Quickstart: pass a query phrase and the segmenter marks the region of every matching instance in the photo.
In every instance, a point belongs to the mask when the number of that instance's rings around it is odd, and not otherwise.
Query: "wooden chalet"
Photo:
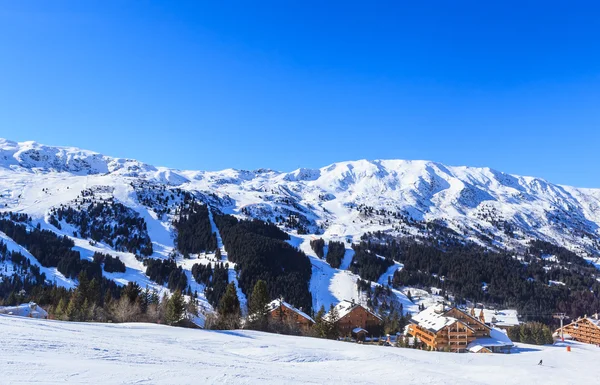
[[[315,322],[310,316],[281,299],[277,299],[268,304],[269,311],[268,316],[270,322],[278,322],[290,324],[298,326],[300,330],[307,331]]]
[[[337,316],[333,321],[337,326],[340,336],[350,336],[354,330],[358,328],[366,330],[369,334],[376,334],[381,333],[381,329],[383,321],[379,316],[364,306],[351,301],[343,300],[334,307]],[[332,312],[330,311],[325,317],[325,319],[330,320],[332,319]]]
[[[454,307],[448,308],[440,304],[428,308],[413,317],[405,332],[433,350],[447,350],[453,352],[474,352],[478,353],[495,352],[509,352],[513,344],[504,332],[490,327],[485,323],[485,316],[482,309],[478,315],[473,308],[469,314]]]
[[[591,317],[586,317],[580,318],[567,325],[565,325],[561,331],[560,327],[556,332],[559,336],[564,332],[565,338],[570,338],[576,341],[600,346],[600,320],[599,314],[596,314]]]

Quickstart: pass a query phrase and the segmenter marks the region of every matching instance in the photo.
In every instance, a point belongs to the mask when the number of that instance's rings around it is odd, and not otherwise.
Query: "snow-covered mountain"
[[[351,255],[350,249],[339,271],[314,256],[308,241],[317,236],[329,240],[357,240],[367,232],[381,231],[401,235],[416,235],[428,232],[423,223],[435,221],[484,246],[520,250],[534,237],[569,248],[593,260],[600,255],[600,189],[585,189],[553,184],[540,178],[515,176],[487,168],[453,167],[429,161],[384,160],[339,162],[319,169],[299,169],[288,173],[262,169],[251,171],[229,169],[215,172],[172,169],[152,166],[135,160],[114,158],[81,149],[47,146],[33,142],[16,142],[0,139],[0,210],[27,213],[42,227],[72,237],[84,256],[90,258],[94,251],[112,250],[107,244],[94,244],[73,235],[74,229],[65,224],[59,229],[50,223],[53,208],[79,204],[83,193],[114,199],[145,219],[155,257],[166,257],[173,249],[172,209],[182,192],[191,192],[214,209],[244,217],[253,217],[278,223],[293,236],[291,242],[309,255],[313,264],[313,277],[311,283],[315,305],[326,304],[356,296],[355,289],[342,282],[353,282],[356,278],[346,271]],[[110,277],[118,281],[136,280],[144,284],[150,283],[143,276],[141,263],[125,250],[115,251],[127,265],[127,273],[112,273]]]
[[[291,214],[312,233],[324,232],[329,236],[359,236],[368,231],[400,229],[408,227],[395,218],[394,213],[420,221],[439,220],[457,232],[478,239],[482,235],[491,236],[499,244],[516,245],[518,241],[533,236],[595,255],[600,249],[597,239],[600,235],[600,189],[585,189],[553,184],[539,178],[515,176],[487,168],[453,167],[427,161],[386,160],[340,162],[318,169],[299,169],[288,173],[265,170],[250,171],[229,169],[217,172],[178,170],[152,166],[135,160],[114,158],[75,148],[51,147],[32,142],[19,143],[0,139],[0,170],[3,180],[22,186],[21,191],[13,185],[3,186],[2,201],[4,209],[37,213],[24,205],[32,198],[23,194],[28,187],[49,185],[57,180],[84,181],[87,188],[93,185],[125,186],[136,180],[166,185],[221,198],[214,201],[223,210],[264,219],[288,218]],[[43,201],[61,202],[60,196],[53,199],[33,199],[43,208]]]

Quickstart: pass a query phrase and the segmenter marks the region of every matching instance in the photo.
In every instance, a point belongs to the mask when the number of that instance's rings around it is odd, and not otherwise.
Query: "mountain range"
[[[316,169],[303,168],[290,172],[280,172],[266,169],[209,171],[179,170],[154,166],[131,159],[114,158],[78,148],[48,146],[33,142],[15,142],[0,138],[0,211],[27,214],[38,227],[72,237],[83,258],[91,259],[94,252],[109,251],[121,258],[127,267],[127,272],[106,274],[121,284],[133,280],[143,285],[153,284],[145,275],[140,261],[131,250],[117,249],[104,242],[91,242],[67,222],[57,227],[51,214],[59,207],[80,207],[86,195],[118,202],[145,221],[152,248],[151,258],[166,258],[173,253],[176,235],[172,222],[182,194],[190,194],[214,210],[242,218],[254,218],[274,223],[291,235],[290,243],[306,253],[311,259],[313,270],[310,286],[315,307],[356,296],[354,285],[357,277],[347,271],[353,252],[349,247],[340,268],[332,268],[316,256],[309,244],[315,237],[349,243],[357,242],[367,233],[384,233],[391,236],[406,237],[424,235],[429,230],[422,224],[433,223],[443,226],[460,238],[493,250],[525,250],[532,239],[538,239],[565,247],[596,264],[600,253],[600,189],[579,188],[554,184],[540,178],[513,175],[487,168],[449,166],[429,161],[391,160],[364,160],[340,162]],[[66,286],[73,285],[73,281],[50,268],[49,275]],[[182,259],[179,263],[189,273],[192,264]]]

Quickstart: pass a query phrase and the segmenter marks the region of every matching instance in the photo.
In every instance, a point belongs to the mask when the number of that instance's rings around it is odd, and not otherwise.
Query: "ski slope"
[[[348,271],[352,258],[351,244],[367,232],[381,231],[397,235],[426,235],[423,231],[395,215],[409,216],[416,220],[443,221],[444,225],[474,242],[481,243],[483,234],[497,246],[517,250],[524,248],[533,236],[573,249],[600,268],[600,190],[578,188],[556,185],[538,178],[514,176],[486,168],[452,167],[429,161],[384,160],[339,162],[319,169],[301,169],[290,172],[263,170],[250,171],[229,169],[220,171],[175,170],[149,165],[135,160],[114,158],[90,151],[75,148],[47,146],[34,142],[14,142],[0,138],[0,211],[11,211],[29,214],[33,219],[32,224],[70,237],[83,258],[91,259],[95,251],[117,255],[126,265],[126,273],[104,274],[122,285],[133,282],[165,292],[166,288],[150,281],[141,262],[131,253],[116,251],[101,243],[91,245],[88,239],[73,237],[73,229],[66,223],[60,231],[49,223],[49,211],[61,205],[69,205],[84,189],[109,188],[113,198],[135,212],[145,220],[154,251],[152,258],[167,258],[174,250],[172,216],[157,215],[156,208],[146,206],[139,201],[133,186],[146,183],[189,192],[214,208],[239,217],[252,217],[273,222],[294,216],[300,219],[308,230],[319,235],[298,235],[296,229],[284,228],[292,237],[290,243],[307,253],[312,263],[312,277],[309,284],[315,310],[343,300],[362,300],[356,289],[357,276]],[[347,251],[339,269],[335,269],[314,255],[309,244],[312,237],[344,242]],[[193,291],[198,291],[201,309],[212,311],[203,294],[204,287],[191,278],[191,268],[194,263],[215,263],[214,254],[195,255],[191,260],[177,259],[177,264],[185,270]],[[72,287],[77,283],[62,276],[54,269],[45,269],[47,277],[62,286]],[[406,310],[414,312],[417,307],[406,298],[405,292],[395,290],[396,297]],[[236,284],[242,305],[247,302],[237,283],[234,265],[230,263],[229,278]],[[393,265],[378,281],[384,284],[401,265]],[[498,223],[507,223],[514,228],[514,237],[508,236]],[[227,262],[227,254],[218,238],[223,262]],[[22,251],[34,264],[38,264],[34,257]],[[13,249],[19,246],[8,242]]]
[[[211,331],[178,328],[149,324],[97,324],[39,320],[0,315],[0,383],[8,384],[212,384],[472,384],[506,385],[511,384],[595,384],[600,376],[600,348],[572,342],[572,352],[567,352],[564,346],[542,346],[518,345],[518,353],[507,355],[437,353],[389,347],[370,346],[311,338],[286,336],[248,331]],[[542,358],[544,365],[536,365]]]

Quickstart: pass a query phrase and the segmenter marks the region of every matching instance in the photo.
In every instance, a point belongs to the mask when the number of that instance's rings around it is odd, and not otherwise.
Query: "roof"
[[[569,324],[563,326],[565,327],[569,326],[573,326],[575,325],[579,322],[583,320],[586,320],[594,325],[599,328],[600,328],[600,319],[598,319],[598,315],[596,314],[591,317],[583,317],[575,320]],[[556,330],[560,332],[560,328]]]
[[[341,300],[334,308],[338,314],[338,320],[346,316],[356,308],[361,307],[369,313],[381,321],[383,319],[378,315],[373,312],[366,307],[360,304],[346,300]],[[324,318],[327,320],[329,319],[331,311],[326,314]]]
[[[468,350],[472,351],[471,349],[478,346],[487,347],[493,347],[512,346],[514,345],[508,336],[503,330],[492,328],[490,333],[490,337],[479,338],[470,343],[467,347]]]
[[[362,332],[367,333],[368,333],[368,331],[362,328],[358,327],[352,330],[353,333],[357,334]]]
[[[497,310],[485,309],[484,307],[483,311],[486,323],[492,323],[497,326],[505,326],[503,327],[518,326],[519,324],[518,315],[517,310],[513,309]],[[478,317],[482,309],[474,308],[476,317]],[[467,314],[471,314],[472,308],[467,308]],[[494,318],[496,321],[492,322]]]
[[[480,345],[474,345],[467,349],[471,352],[476,353],[477,353],[484,349],[488,349],[484,346]]]
[[[292,311],[314,323],[316,323],[315,322],[312,317],[303,312],[292,305],[280,299],[278,299],[271,301],[267,306],[269,311],[272,311],[276,309],[281,305],[282,305]]]
[[[593,318],[587,317],[588,322],[589,321],[596,326],[600,328],[600,319]]]
[[[48,314],[46,311],[33,302],[19,305],[17,306],[12,306],[0,307],[0,314],[5,314],[25,317],[40,318],[47,318]]]
[[[427,329],[431,331],[436,332],[442,329],[447,326],[451,325],[458,321],[456,318],[443,315],[448,310],[444,305],[438,304],[440,305],[431,306],[422,311],[416,315],[412,317],[411,322],[418,324],[421,327]]]

